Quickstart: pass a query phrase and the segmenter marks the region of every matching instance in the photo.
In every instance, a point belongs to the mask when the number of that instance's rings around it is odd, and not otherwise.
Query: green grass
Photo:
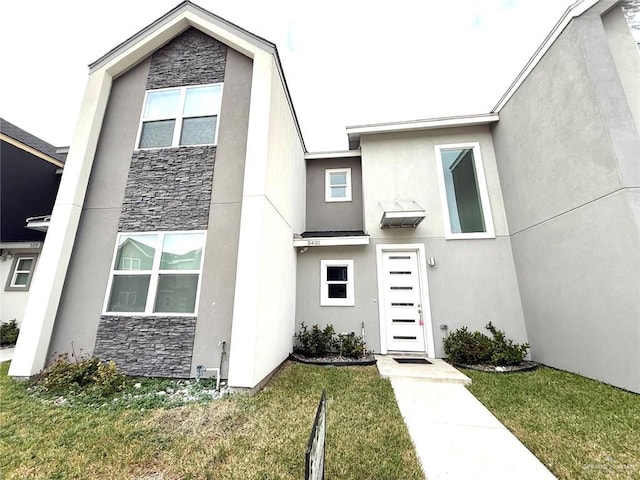
[[[474,381],[468,388],[500,420],[560,479],[640,479],[640,395],[628,392],[573,374],[548,368],[540,368],[532,372],[502,375],[468,370],[463,371]]]
[[[390,383],[379,378],[376,367],[325,368],[288,363],[256,397],[233,396],[224,400],[169,409],[61,407],[45,403],[28,395],[25,386],[7,377],[8,363],[0,364],[0,479],[70,479],[105,478],[159,480],[190,479],[299,479],[303,475],[305,447],[322,389],[326,388],[328,397],[326,471],[326,479],[420,479],[422,475],[411,441],[396,404]]]

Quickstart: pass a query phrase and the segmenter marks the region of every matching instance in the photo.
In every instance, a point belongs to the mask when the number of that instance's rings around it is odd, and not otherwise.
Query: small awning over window
[[[43,232],[47,232],[50,221],[50,215],[45,215],[47,216],[30,217],[26,219],[26,226],[24,227],[31,229]]]
[[[380,228],[396,228],[417,227],[426,216],[426,212],[414,201],[396,201],[390,202],[381,202],[383,212],[380,224]]]

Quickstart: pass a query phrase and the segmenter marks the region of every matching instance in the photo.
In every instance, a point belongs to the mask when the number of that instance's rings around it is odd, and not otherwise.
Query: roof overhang
[[[348,150],[344,151],[337,151],[319,152],[305,153],[305,159],[308,160],[325,159],[348,158],[357,157],[361,157],[361,152],[358,150]]]
[[[492,112],[498,113],[502,109],[549,49],[571,21],[572,19],[581,15],[601,0],[578,0],[568,8],[560,19],[552,29],[545,39],[535,52],[492,110]],[[614,5],[618,2],[612,2]]]
[[[5,134],[0,132],[0,140],[10,144],[26,152],[50,163],[60,168],[64,167],[64,162],[61,161],[36,149]]]
[[[293,241],[293,247],[315,247],[338,246],[349,246],[370,245],[369,236],[361,232],[357,234],[348,234],[348,232],[306,232],[301,235],[295,235]]]
[[[358,144],[362,135],[369,135],[373,134],[403,132],[437,129],[455,127],[459,127],[483,125],[487,125],[499,121],[499,116],[495,113],[487,113],[474,115],[443,117],[418,120],[373,124],[352,126],[348,126],[346,129],[350,145],[354,144]]]

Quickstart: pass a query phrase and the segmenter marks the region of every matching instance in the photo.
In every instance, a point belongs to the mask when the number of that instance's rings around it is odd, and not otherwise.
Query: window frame
[[[186,231],[168,231],[118,232],[115,243],[114,252],[112,256],[108,282],[102,311],[102,315],[124,317],[133,316],[156,317],[196,317],[198,313],[203,271],[204,267],[207,236],[207,230],[190,230]],[[180,312],[154,312],[156,304],[160,275],[193,275],[198,274],[195,298],[194,311],[190,313]],[[199,269],[160,269],[160,265],[165,235],[179,235],[203,234],[201,260]],[[132,276],[130,275],[150,276],[144,311],[135,312],[125,311],[115,311],[109,310],[109,306],[114,280],[117,276]],[[120,241],[122,236],[145,236],[143,235],[157,236],[156,247],[151,270],[116,270],[116,263]]]
[[[335,260],[321,260],[320,265],[320,306],[355,306],[354,285],[354,261],[351,259],[337,259]],[[328,287],[329,283],[336,283],[327,280],[327,267],[344,267],[347,266],[346,294],[346,298],[330,298],[328,295]]]
[[[135,151],[148,150],[205,146],[216,146],[218,142],[220,120],[220,116],[224,86],[223,82],[198,85],[188,85],[176,87],[170,87],[146,90],[145,93],[141,111],[135,145]],[[184,115],[184,111],[187,90],[215,86],[220,86],[220,103],[216,112],[209,115]],[[180,145],[180,141],[183,127],[183,120],[186,118],[200,118],[210,116],[216,116],[214,143]],[[176,114],[176,116],[165,116],[145,119],[145,111],[147,104],[149,94],[151,93],[176,90],[180,92]],[[164,120],[175,120],[171,145],[165,146],[143,147],[140,146],[143,128],[145,123]]]
[[[351,169],[349,166],[344,168],[337,168],[325,169],[325,202],[352,202],[352,192]],[[332,186],[330,182],[331,174],[335,173],[344,173],[346,176],[345,193],[345,197],[332,197]],[[337,187],[342,185],[333,185]]]
[[[14,256],[9,275],[7,277],[7,281],[5,285],[5,291],[29,291],[30,285],[34,275],[38,257],[40,255],[36,252],[26,252],[22,253],[14,253]],[[18,270],[19,262],[24,259],[32,259],[31,270]],[[19,273],[28,273],[26,284],[24,285],[16,285],[15,281]]]
[[[479,142],[464,142],[466,143],[440,144],[434,146],[437,172],[438,172],[438,181],[440,193],[444,230],[446,239],[483,239],[496,237],[494,227],[488,190],[481,151]],[[442,150],[452,150],[453,149],[472,149],[476,181],[485,228],[485,232],[472,232],[462,233],[452,232],[450,215],[442,157]]]

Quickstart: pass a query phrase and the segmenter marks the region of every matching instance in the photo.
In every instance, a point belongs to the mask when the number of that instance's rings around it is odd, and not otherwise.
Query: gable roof
[[[263,52],[273,57],[294,122],[300,140],[305,152],[307,151],[276,45],[269,41],[240,27],[229,21],[189,1],[185,0],[167,13],[123,42],[89,65],[90,73],[105,69],[115,79],[189,28],[193,27],[212,37],[231,48],[253,59],[257,52]]]
[[[540,61],[545,54],[568,25],[572,19],[581,15],[602,0],[579,0],[567,8],[567,9],[535,52],[492,110],[492,113],[498,113],[506,104]]]
[[[62,167],[64,163],[64,156],[57,153],[58,148],[22,129],[0,117],[0,139],[15,146],[44,160],[54,164],[59,167]]]

